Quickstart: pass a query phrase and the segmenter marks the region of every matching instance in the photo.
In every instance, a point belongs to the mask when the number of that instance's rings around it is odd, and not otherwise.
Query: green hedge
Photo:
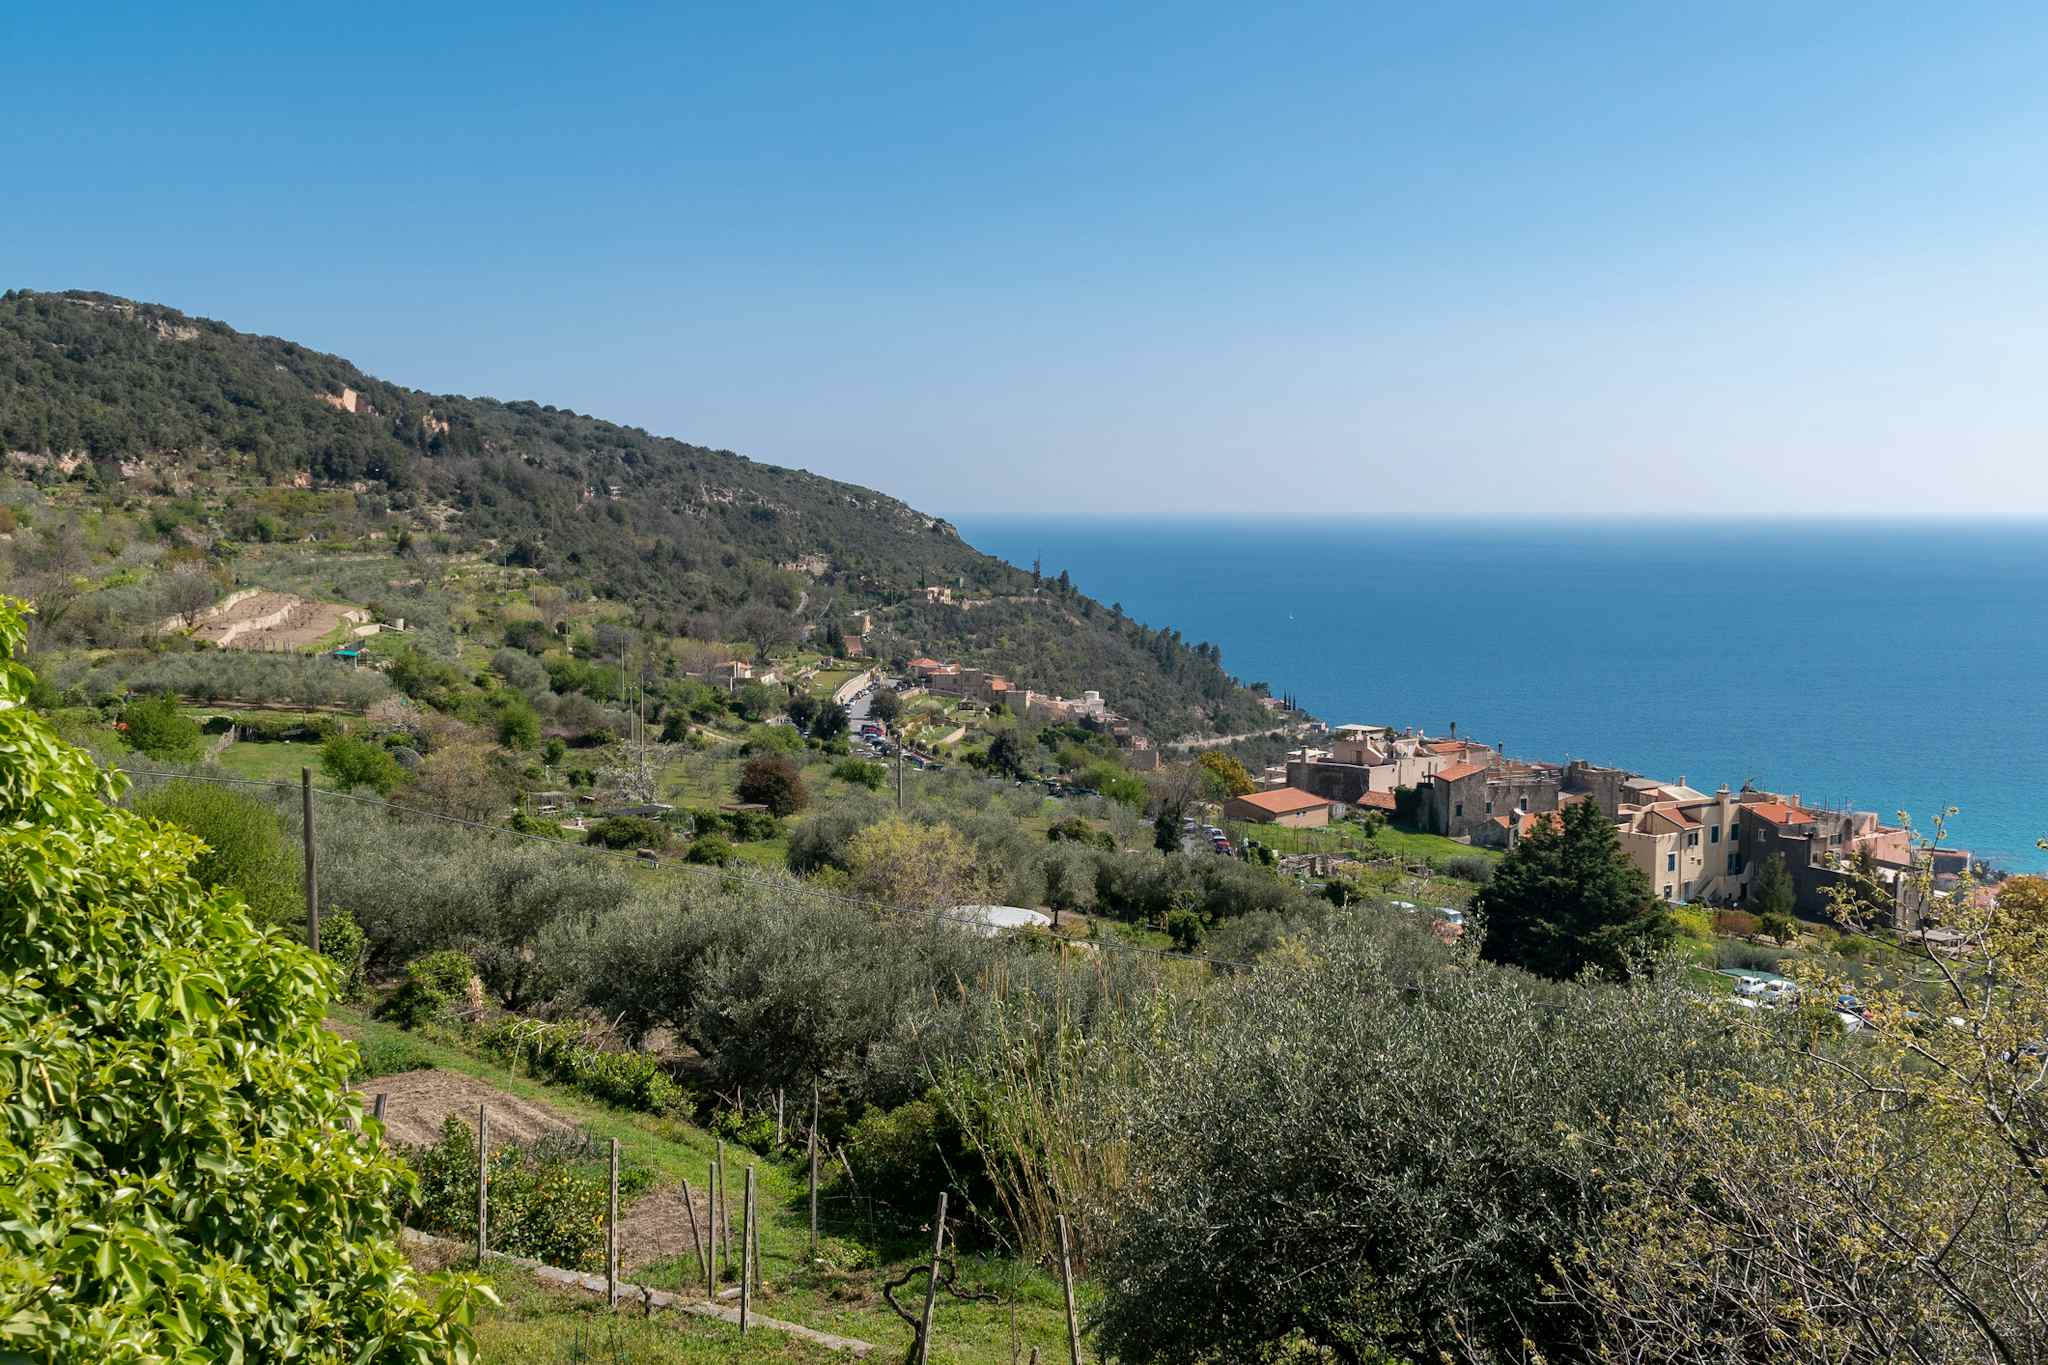
[[[483,1050],[503,1060],[523,1062],[537,1072],[567,1084],[596,1099],[630,1109],[659,1114],[678,1114],[687,1108],[685,1092],[666,1075],[655,1058],[645,1053],[610,1051],[589,1046],[579,1025],[509,1018],[479,1031],[478,1042]]]

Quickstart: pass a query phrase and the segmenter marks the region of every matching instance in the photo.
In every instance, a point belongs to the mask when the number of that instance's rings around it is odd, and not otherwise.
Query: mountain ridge
[[[223,489],[239,486],[351,496],[350,524],[376,522],[544,570],[563,583],[630,604],[647,625],[690,636],[768,640],[830,628],[838,611],[879,612],[878,643],[1008,672],[1023,686],[1065,694],[1098,687],[1144,727],[1164,736],[1241,728],[1258,718],[1256,699],[1221,668],[1220,650],[1133,622],[1079,591],[974,550],[951,523],[878,490],[531,401],[427,393],[370,374],[344,358],[168,307],[94,291],[0,293],[0,448],[12,470],[33,480],[85,481],[106,498],[137,496],[173,503],[214,491],[207,530],[218,540],[263,537],[266,525]],[[928,601],[936,588],[954,589],[971,607]]]

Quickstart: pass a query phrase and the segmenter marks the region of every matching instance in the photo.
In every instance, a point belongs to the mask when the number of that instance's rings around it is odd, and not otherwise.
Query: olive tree
[[[1105,1290],[1096,1327],[1105,1352],[1122,1361],[1293,1361],[1303,1343],[1339,1361],[1570,1358],[1592,1334],[1591,1311],[1556,1297],[1557,1265],[1598,1215],[1618,1179],[1617,1128],[1632,1114],[1649,1113],[1677,1079],[1719,1071],[1719,1049],[1687,998],[1668,982],[1622,987],[1554,986],[1431,944],[1418,930],[1342,922],[1335,931],[1226,985],[1195,1010],[1178,1013],[1151,1046],[1129,1124],[1145,1168],[1108,1212],[1110,1230],[1092,1265]]]

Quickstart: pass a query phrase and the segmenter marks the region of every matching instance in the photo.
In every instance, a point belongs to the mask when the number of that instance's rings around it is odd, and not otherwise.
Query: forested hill
[[[1096,686],[1154,734],[1246,728],[1260,719],[1254,698],[1225,674],[1215,651],[1124,619],[1077,592],[1040,590],[1032,575],[971,549],[949,524],[878,492],[537,403],[427,394],[370,376],[343,359],[163,307],[92,292],[0,294],[0,443],[16,476],[89,483],[110,498],[198,504],[211,533],[227,539],[277,535],[275,520],[245,525],[263,503],[247,492],[301,486],[351,499],[362,524],[418,529],[456,552],[483,552],[634,607],[647,625],[703,637],[764,640],[822,626],[855,607],[876,608],[883,640],[1006,671],[1022,685],[1057,691]],[[944,585],[975,607],[926,603],[917,589]],[[317,534],[334,535],[333,498]]]

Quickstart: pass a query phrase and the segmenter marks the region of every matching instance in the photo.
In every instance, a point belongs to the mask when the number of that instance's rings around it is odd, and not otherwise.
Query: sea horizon
[[[1219,645],[1230,672],[1294,697],[1320,719],[1457,729],[1524,758],[1605,762],[1707,790],[1749,782],[1821,806],[1873,810],[1889,822],[1902,810],[1925,833],[1942,810],[1957,808],[1944,840],[2010,871],[2048,871],[2048,856],[2035,846],[2048,820],[2021,773],[2048,748],[2048,711],[2036,699],[2048,670],[2048,646],[2031,627],[2048,599],[2048,541],[2039,518],[1698,520],[1477,518],[1438,522],[1348,517],[1162,519],[1008,516],[955,522],[971,545],[1028,568],[1033,561],[1148,625]]]

